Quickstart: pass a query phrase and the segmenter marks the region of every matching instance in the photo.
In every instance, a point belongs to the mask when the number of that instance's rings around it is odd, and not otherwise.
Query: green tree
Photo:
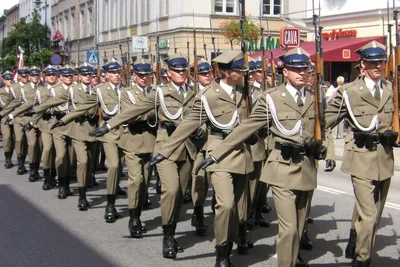
[[[49,28],[44,26],[45,25],[40,24],[39,15],[35,8],[32,14],[32,22],[27,23],[23,18],[17,23],[13,26],[13,30],[9,33],[7,37],[3,39],[3,42],[0,46],[1,52],[0,54],[3,59],[5,59],[11,56],[15,56],[18,52],[18,46],[21,46],[25,52],[25,65],[34,65],[31,63],[38,63],[42,62],[45,64],[50,61],[47,57],[50,47],[50,32]],[[11,63],[11,60],[7,61],[4,61],[4,63]],[[39,60],[42,55],[43,58]],[[34,57],[31,59],[31,55]]]

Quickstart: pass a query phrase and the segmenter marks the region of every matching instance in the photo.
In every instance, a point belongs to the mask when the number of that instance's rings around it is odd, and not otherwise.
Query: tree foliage
[[[29,66],[36,65],[40,66],[46,64],[50,61],[51,54],[50,49],[50,29],[41,24],[40,25],[39,14],[35,8],[32,14],[32,22],[27,23],[23,18],[17,23],[13,25],[13,30],[9,32],[7,37],[5,37],[0,45],[0,54],[2,59],[0,61],[0,67],[5,68],[13,67],[16,63],[16,54],[20,53],[17,46],[21,46],[25,53],[25,65]]]

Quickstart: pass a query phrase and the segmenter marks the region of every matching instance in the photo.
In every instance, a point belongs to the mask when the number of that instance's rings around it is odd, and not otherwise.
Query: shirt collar
[[[261,84],[256,81],[254,81],[253,86],[259,88],[261,88]]]
[[[298,90],[291,85],[290,83],[286,83],[286,88],[292,96],[294,100],[296,96],[299,90]],[[301,96],[303,99],[304,97],[304,88],[303,86],[300,90]]]
[[[371,79],[368,77],[364,77],[364,80],[367,86],[371,91],[374,90],[374,87],[376,83]],[[377,83],[381,89],[381,81],[380,79]]]
[[[180,87],[182,87],[185,93],[187,90],[186,89],[186,85],[185,84],[181,86],[176,85],[174,82],[171,82],[171,83],[176,89],[179,94],[180,90]]]
[[[231,96],[233,93],[233,87],[225,83],[221,80],[220,82],[220,86],[224,89],[229,96]]]

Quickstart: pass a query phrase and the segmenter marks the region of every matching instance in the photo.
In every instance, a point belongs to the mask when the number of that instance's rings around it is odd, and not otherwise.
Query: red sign
[[[300,44],[300,30],[297,28],[292,27],[288,28],[281,28],[280,33],[280,46],[283,47],[287,47],[289,48],[294,47],[298,47]]]
[[[351,57],[351,50],[349,49],[343,49],[342,52],[342,58],[345,59],[350,59]]]
[[[338,30],[335,29],[330,32],[328,32],[322,33],[322,35],[323,39],[328,40],[336,40],[345,37],[356,37],[357,35],[357,30],[353,29],[347,30],[338,29],[340,30]]]
[[[53,41],[63,41],[64,39],[63,35],[61,33],[58,29],[53,36],[53,38],[52,36]]]

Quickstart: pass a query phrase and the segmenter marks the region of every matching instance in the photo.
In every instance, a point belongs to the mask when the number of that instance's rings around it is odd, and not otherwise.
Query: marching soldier
[[[27,171],[24,165],[26,157],[27,149],[26,139],[25,135],[23,131],[23,118],[22,113],[21,115],[13,119],[13,128],[15,136],[15,148],[17,155],[18,165],[17,174],[20,175],[25,174]],[[11,88],[14,93],[15,97],[9,104],[4,107],[0,113],[0,117],[5,118],[7,124],[11,123],[10,122],[10,117],[5,117],[18,107],[20,106],[23,100],[22,97],[22,89],[29,81],[29,69],[25,67],[17,70],[19,82],[12,84]]]
[[[81,112],[86,112],[97,106],[101,109],[101,120],[100,124],[104,124],[113,117],[120,113],[121,83],[121,78],[122,66],[117,62],[113,61],[105,66],[106,75],[109,81],[108,82],[97,87],[97,98],[95,97],[88,98],[68,116],[75,116],[71,114],[81,114]],[[107,223],[114,223],[120,216],[115,207],[117,189],[121,172],[121,166],[122,154],[121,150],[118,146],[120,135],[120,131],[118,127],[117,129],[110,131],[102,137],[98,136],[97,140],[103,144],[106,157],[107,173],[107,206],[106,206],[104,218]],[[59,127],[65,125],[65,121],[59,120],[53,127]]]
[[[86,211],[89,206],[86,196],[88,182],[88,178],[94,170],[94,163],[93,159],[95,151],[96,139],[90,136],[89,137],[89,132],[96,128],[97,119],[97,105],[88,110],[82,110],[79,112],[74,112],[79,106],[88,102],[89,101],[96,101],[97,99],[96,93],[92,84],[92,77],[94,69],[85,62],[78,69],[80,83],[69,87],[69,113],[63,117],[54,126],[59,125],[61,120],[63,126],[64,125],[69,124],[70,130],[70,136],[77,158],[77,177],[79,188],[79,194],[78,207],[80,211]]]
[[[257,104],[253,109],[251,116],[240,124],[225,140],[210,153],[208,157],[197,168],[213,168],[212,164],[219,164],[234,154],[238,146],[251,136],[255,132],[271,122],[270,130],[275,143],[262,172],[260,180],[269,184],[272,190],[279,223],[279,233],[277,241],[278,267],[309,266],[298,256],[300,238],[306,218],[306,212],[311,193],[316,187],[317,170],[316,159],[323,157],[326,150],[314,141],[315,115],[313,94],[304,88],[305,82],[304,76],[308,69],[309,57],[303,49],[297,48],[289,51],[280,57],[284,65],[283,74],[286,79],[286,83],[260,96]]]
[[[346,136],[344,158],[341,170],[346,173],[350,174],[356,199],[356,205],[358,217],[355,223],[356,239],[355,255],[353,266],[361,267],[370,266],[372,249],[389,188],[394,169],[393,147],[397,138],[397,133],[392,131],[391,125],[394,107],[393,102],[393,91],[391,83],[383,79],[386,57],[385,46],[375,41],[373,41],[355,51],[360,55],[360,65],[364,70],[365,77],[345,85],[340,88],[331,104],[326,110],[326,126],[332,128],[344,118],[350,118],[349,122],[353,131]]]
[[[214,59],[218,64],[221,75],[221,80],[215,80],[197,96],[192,111],[183,121],[165,145],[152,160],[152,164],[160,164],[171,159],[173,155],[173,151],[189,138],[192,133],[205,134],[199,128],[205,122],[210,129],[207,139],[207,154],[214,150],[230,133],[247,115],[247,107],[242,87],[244,74],[248,69],[244,64],[243,53],[239,51],[228,51]],[[238,251],[243,254],[247,249],[246,239],[247,201],[246,191],[248,179],[247,175],[254,170],[251,157],[249,144],[242,142],[231,155],[211,168],[207,169],[211,178],[217,201],[215,219],[215,233],[217,254],[215,266],[231,266],[229,256],[236,238],[238,227],[241,234],[239,238]]]
[[[1,120],[1,129],[3,140],[3,147],[5,158],[5,162],[4,166],[7,170],[11,168],[15,165],[12,162],[12,156],[13,152],[14,140],[13,125],[6,123],[6,118],[3,117]],[[0,92],[0,109],[2,110],[6,108],[16,97],[14,92],[12,78],[13,80],[13,74],[9,71],[5,71],[2,76],[4,83],[4,88]]]
[[[13,124],[16,124],[23,130],[25,123],[30,120],[33,114],[32,108],[36,102],[37,90],[41,71],[38,67],[34,66],[29,69],[29,77],[30,83],[25,84],[21,89],[21,102],[20,106],[7,115],[8,120],[12,120],[17,117],[24,115]],[[28,144],[28,151],[30,172],[29,181],[34,182],[41,178],[38,172],[40,164],[40,156],[41,154],[39,142],[40,132],[38,128],[35,128],[30,131],[25,132]]]
[[[155,153],[164,148],[165,141],[172,135],[176,128],[181,122],[181,118],[186,116],[192,108],[194,94],[186,85],[188,63],[186,59],[179,54],[170,56],[167,60],[168,70],[168,76],[171,80],[170,84],[163,86],[159,86],[144,99],[101,127],[98,128],[92,133],[98,136],[104,135],[114,128],[152,110],[156,107],[156,122],[159,122],[160,126],[157,132],[157,137],[155,149]],[[188,181],[192,166],[191,162],[196,157],[196,149],[191,140],[187,140],[176,148],[169,159],[157,165],[158,172],[162,183],[161,206],[161,211],[164,237],[163,240],[163,256],[166,258],[176,258],[176,253],[184,251],[174,238],[177,223],[179,220],[179,216],[183,195]]]
[[[71,147],[70,132],[70,126],[65,126],[55,129],[51,129],[56,154],[55,165],[58,178],[59,188],[58,195],[58,199],[65,199],[69,196],[72,196],[72,192],[70,189],[71,170],[72,162],[72,152],[69,148]],[[68,89],[73,83],[73,78],[74,70],[68,65],[66,65],[59,70],[60,78],[59,76],[60,83],[50,88],[50,99],[33,108],[34,112],[45,116],[46,113],[51,113],[51,118],[48,122],[51,126],[58,120],[67,114],[68,110]]]
[[[24,127],[26,133],[31,132],[35,124],[39,128],[41,135],[43,146],[42,160],[44,181],[42,187],[43,190],[49,190],[52,188],[56,187],[57,183],[55,179],[56,174],[55,165],[55,152],[53,136],[51,132],[49,123],[51,120],[52,114],[48,111],[40,114],[36,114],[32,116],[32,118],[28,120]],[[47,85],[45,86],[41,86],[36,92],[35,103],[32,105],[39,105],[47,101],[51,98],[51,89],[57,85],[58,71],[54,66],[49,66],[44,70],[45,78]]]

